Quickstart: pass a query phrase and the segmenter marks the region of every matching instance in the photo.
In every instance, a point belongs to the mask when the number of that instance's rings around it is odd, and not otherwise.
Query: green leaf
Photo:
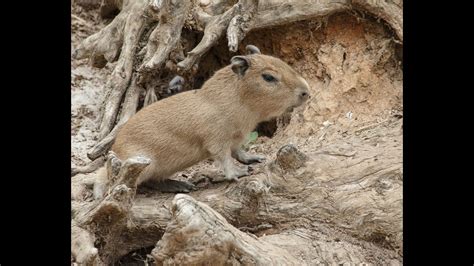
[[[258,137],[258,132],[254,131],[250,133],[248,139],[248,143],[250,143],[255,142],[255,141]]]
[[[256,142],[254,141],[258,138],[258,134],[255,130],[254,132],[252,132],[247,136],[246,141],[242,146],[243,149],[246,150],[248,149],[250,144],[254,142]]]

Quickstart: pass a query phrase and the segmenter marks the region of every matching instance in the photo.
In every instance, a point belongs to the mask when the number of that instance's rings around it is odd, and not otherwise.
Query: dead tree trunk
[[[374,157],[372,143],[382,143],[381,149],[388,154],[401,154],[401,147],[391,145],[395,141],[402,141],[401,120],[394,119],[381,124],[359,129],[348,141],[352,146],[338,144],[313,153],[303,153],[291,145],[284,146],[278,152],[274,160],[255,169],[255,174],[236,183],[204,183],[196,176],[193,182],[202,187],[186,196],[159,193],[135,194],[134,178],[147,163],[147,159],[133,158],[122,163],[111,157],[108,162],[117,174],[116,181],[103,201],[96,203],[79,200],[73,201],[73,254],[77,262],[95,259],[104,263],[111,263],[133,250],[157,245],[152,253],[157,265],[167,265],[186,262],[191,264],[215,260],[217,265],[229,265],[239,261],[244,264],[257,265],[279,264],[288,265],[301,265],[305,263],[282,251],[287,241],[299,241],[311,248],[308,252],[322,263],[332,264],[340,262],[386,264],[393,263],[393,258],[400,264],[402,244],[402,156]],[[390,130],[383,138],[372,132],[386,126]],[[334,160],[340,161],[346,167],[334,166]],[[344,246],[337,257],[331,252]],[[264,235],[273,231],[281,232],[270,237]],[[267,242],[279,237],[285,240]],[[83,178],[78,182],[90,182]],[[248,233],[259,234],[259,238]]]
[[[93,203],[75,211],[75,216],[72,222],[72,253],[78,263],[89,263],[93,262],[108,265],[116,261],[121,254],[117,250],[120,246],[120,241],[123,241],[122,237],[122,233],[128,226],[129,219],[128,219],[130,208],[132,207],[136,189],[136,179],[140,173],[149,163],[149,159],[139,157],[131,158],[122,163],[111,153],[107,162],[111,180],[116,180],[109,190],[106,197],[102,201]]]
[[[187,195],[179,194],[174,197],[171,205],[172,213],[172,218],[163,236],[151,253],[157,265],[202,265],[211,262],[215,265],[302,265],[303,262],[298,260],[284,250],[237,229],[228,223],[222,216],[207,205],[197,201]]]

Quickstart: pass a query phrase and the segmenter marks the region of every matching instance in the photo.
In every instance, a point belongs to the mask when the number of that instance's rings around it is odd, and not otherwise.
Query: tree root
[[[286,251],[267,242],[240,231],[228,223],[225,218],[206,204],[196,201],[189,195],[179,194],[174,197],[171,205],[172,217],[161,240],[157,242],[156,246],[151,253],[157,265],[201,265],[211,261],[215,265],[302,265],[302,262],[295,258]]]
[[[87,265],[91,264],[97,259],[98,249],[94,247],[95,236],[88,231],[84,229],[77,225],[77,224],[73,219],[71,226],[71,252],[74,259],[76,263]]]
[[[98,156],[91,160],[94,160],[85,166],[79,167],[72,167],[71,170],[71,177],[81,173],[89,173],[93,172],[99,168],[104,164],[105,160],[103,157]]]
[[[88,158],[92,160],[95,160],[101,156],[105,155],[112,145],[115,139],[116,135],[121,127],[132,115],[136,113],[139,98],[140,94],[140,87],[136,83],[136,74],[132,80],[132,84],[126,93],[125,98],[123,102],[119,121],[111,132],[94,146],[87,154]]]
[[[91,65],[97,67],[104,67],[107,62],[112,62],[116,61],[123,43],[124,29],[130,6],[130,4],[108,25],[96,33],[87,38],[77,47],[73,53],[73,58],[77,59],[90,58]]]
[[[178,68],[184,71],[189,71],[194,64],[214,45],[215,45],[222,35],[223,35],[224,31],[228,26],[231,20],[235,15],[239,13],[242,8],[242,0],[241,0],[221,15],[217,15],[208,23],[204,31],[204,35],[202,39],[198,45],[191,51],[190,51],[185,59],[177,64]]]
[[[139,79],[145,80],[150,73],[160,69],[168,58],[172,50],[176,48],[181,36],[181,31],[185,21],[186,16],[191,8],[192,1],[179,1],[163,0],[160,6],[160,11],[158,16],[160,21],[159,25],[154,29],[150,36],[146,49],[146,54],[142,64],[138,71],[142,77]]]
[[[357,0],[353,0],[352,5],[356,8],[361,9],[368,12],[372,14],[377,18],[380,18],[386,21],[395,32],[400,42],[403,42],[403,12],[402,7],[399,6],[392,1],[384,2],[386,1],[371,1]]]
[[[227,31],[227,35],[229,51],[236,52],[239,44],[245,36],[250,29],[252,29],[253,23],[253,18],[257,12],[258,6],[258,0],[248,0],[242,2],[242,7],[238,15],[234,16],[230,22]]]
[[[124,29],[126,34],[118,62],[111,76],[106,85],[108,92],[105,98],[102,119],[98,136],[101,141],[111,130],[115,123],[115,119],[119,109],[122,97],[129,86],[132,75],[133,66],[136,50],[140,37],[143,32],[147,22],[147,18],[142,15],[148,7],[139,1],[132,4],[130,13],[127,18]]]
[[[82,205],[79,210],[74,210],[74,219],[72,222],[73,254],[77,262],[89,261],[95,259],[97,263],[101,263],[108,264],[117,260],[119,255],[124,255],[114,249],[118,246],[116,242],[122,238],[122,233],[127,227],[130,210],[132,206],[136,191],[136,180],[142,170],[150,163],[149,159],[141,157],[131,158],[122,163],[112,152],[108,159],[107,166],[110,170],[111,180],[115,180],[103,200],[86,206]],[[98,254],[94,243],[96,239],[99,243]]]

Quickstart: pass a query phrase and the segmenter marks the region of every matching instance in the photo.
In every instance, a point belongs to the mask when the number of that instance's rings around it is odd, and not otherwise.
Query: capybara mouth
[[[308,101],[306,99],[302,100],[304,99],[299,99],[296,104],[294,104],[289,107],[288,107],[286,111],[289,112],[291,112],[296,108],[301,106],[306,102]]]
[[[296,108],[302,105],[302,103],[298,103],[298,104],[293,105],[287,108],[287,112],[291,112]]]

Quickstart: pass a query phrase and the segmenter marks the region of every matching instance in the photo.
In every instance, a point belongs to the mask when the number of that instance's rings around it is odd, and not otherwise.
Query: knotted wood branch
[[[189,195],[179,194],[174,197],[171,207],[172,211],[172,220],[168,225],[163,236],[151,253],[155,260],[157,265],[199,265],[211,262],[214,265],[302,265],[302,261],[298,260],[286,251],[246,233],[240,231],[227,222],[225,218],[206,204],[196,201]]]
[[[179,1],[163,0],[161,4],[159,15],[158,15],[160,23],[153,31],[150,36],[146,48],[146,54],[142,64],[138,71],[142,75],[141,79],[146,79],[147,75],[160,69],[168,58],[172,50],[175,49],[179,42],[181,37],[181,32],[184,25],[185,19],[192,5],[192,1]]]
[[[258,0],[247,0],[242,2],[242,7],[240,12],[235,16],[231,20],[227,29],[227,35],[229,51],[236,52],[239,44],[248,32],[253,28],[254,18],[257,12],[258,8]]]
[[[122,162],[112,153],[109,157],[107,164],[109,170],[110,178],[115,181],[107,193],[103,200],[90,204],[79,206],[79,209],[73,210],[75,214],[72,223],[72,236],[73,240],[72,244],[73,254],[77,262],[89,262],[94,260],[98,263],[103,263],[107,264],[113,262],[123,254],[116,251],[117,245],[117,241],[121,240],[123,232],[127,230],[129,219],[130,210],[132,206],[136,191],[136,180],[143,169],[150,163],[149,159],[142,157],[134,157]],[[94,246],[96,241],[99,246]]]
[[[192,67],[212,46],[216,44],[223,34],[225,30],[228,26],[231,20],[242,8],[242,0],[241,0],[225,12],[223,14],[214,16],[210,22],[207,25],[204,31],[204,35],[202,39],[196,47],[192,51],[188,52],[187,57],[182,61],[177,64],[178,68],[179,68],[183,71],[189,71]]]
[[[96,144],[87,154],[88,158],[92,160],[96,160],[101,156],[105,155],[112,146],[116,136],[118,132],[121,127],[130,117],[136,113],[140,94],[141,88],[136,84],[137,80],[136,73],[133,79],[132,78],[132,83],[127,91],[125,95],[125,99],[123,100],[120,118],[118,122],[110,133]]]

